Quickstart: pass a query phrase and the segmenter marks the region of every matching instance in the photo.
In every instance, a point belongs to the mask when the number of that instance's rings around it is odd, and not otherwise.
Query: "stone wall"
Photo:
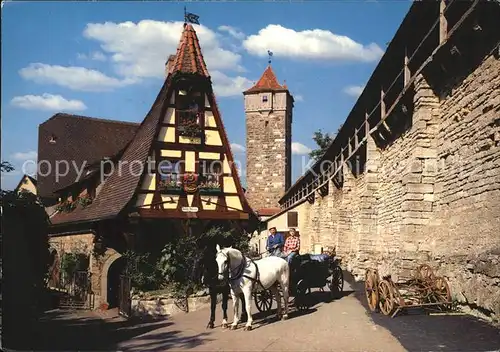
[[[148,316],[158,317],[175,315],[194,311],[210,307],[210,296],[206,294],[200,295],[191,296],[186,299],[176,299],[168,296],[162,297],[161,296],[152,298],[143,298],[136,296],[132,297],[131,304],[131,311],[133,316],[141,317]],[[218,295],[218,303],[220,303],[222,299],[222,295]],[[221,314],[219,306],[217,308],[217,315]],[[207,322],[209,318],[207,314]]]
[[[56,249],[60,257],[64,253],[83,253],[90,254],[92,250],[93,246],[94,234],[90,233],[85,233],[81,234],[77,234],[64,236],[53,236],[49,238],[49,244],[52,248]]]
[[[313,204],[301,205],[301,212],[305,212],[302,236],[307,236],[308,244],[335,245],[347,268],[359,279],[364,278],[365,268],[377,267],[381,275],[392,274],[395,280],[410,276],[418,264],[429,263],[437,273],[448,278],[454,299],[478,308],[491,319],[499,319],[500,315],[500,76],[500,61],[491,54],[461,82],[456,83],[448,95],[431,87],[426,72],[418,76],[414,84],[412,127],[389,145],[379,146],[370,138],[366,146],[367,162],[365,172],[355,178],[346,166],[344,170],[345,180],[340,190],[330,183],[328,196],[322,197],[318,194]]]

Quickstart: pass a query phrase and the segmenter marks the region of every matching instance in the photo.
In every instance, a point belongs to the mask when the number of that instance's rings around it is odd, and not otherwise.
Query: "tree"
[[[311,159],[316,160],[320,159],[327,150],[329,146],[335,138],[336,134],[323,133],[321,129],[317,130],[319,131],[314,132],[313,139],[315,141],[319,148],[311,151],[309,155]],[[341,124],[337,131],[337,135],[341,128],[342,128],[343,124]]]
[[[29,346],[33,342],[25,337],[36,333],[36,322],[40,313],[44,307],[44,300],[46,292],[46,281],[49,263],[48,226],[49,221],[43,205],[37,197],[29,192],[1,191],[0,196],[1,218],[2,222],[1,233],[1,243],[4,248],[2,262],[2,287],[4,304],[3,319],[3,328],[4,346],[13,349],[32,349],[36,346]],[[9,172],[13,170],[12,164],[5,162],[1,162],[1,172]],[[24,331],[20,336],[18,331]]]
[[[315,132],[314,131],[313,140],[315,141],[319,148],[317,149],[312,150],[309,154],[310,158],[314,160],[316,160],[320,159],[325,152],[332,141],[334,139],[327,133],[323,133],[321,129]]]

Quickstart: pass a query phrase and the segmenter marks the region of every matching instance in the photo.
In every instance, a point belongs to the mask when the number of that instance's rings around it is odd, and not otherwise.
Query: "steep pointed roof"
[[[70,213],[58,213],[51,217],[52,225],[83,222],[93,222],[116,217],[124,210],[133,197],[139,185],[146,162],[152,146],[153,141],[159,129],[161,117],[165,114],[169,96],[172,94],[174,77],[175,72],[201,75],[208,78],[209,76],[201,51],[197,36],[191,24],[185,24],[173,65],[157,97],[150,110],[136,131],[135,135],[124,149],[123,153],[117,162],[124,167],[115,164],[114,171],[104,182],[100,191],[92,203],[84,208],[79,206]],[[216,118],[221,119],[213,91],[209,95],[216,112]],[[252,210],[243,196],[242,203],[243,209]],[[221,135],[225,145],[230,145],[224,130]],[[238,178],[236,178],[236,188],[241,191],[241,185]],[[237,175],[234,163],[231,163],[232,172]],[[227,153],[231,161],[233,160],[230,148]]]
[[[244,92],[244,94],[260,92],[267,91],[284,91],[288,90],[286,85],[280,85],[274,72],[269,64],[268,66],[257,83],[251,88]]]
[[[179,72],[183,73],[198,74],[205,77],[209,77],[209,75],[201,50],[200,44],[195,31],[192,25],[188,23],[185,23],[183,32],[177,50],[173,64],[172,73]]]

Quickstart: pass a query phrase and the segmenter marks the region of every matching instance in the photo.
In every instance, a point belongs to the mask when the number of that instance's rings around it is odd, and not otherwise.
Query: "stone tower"
[[[279,206],[278,201],[291,184],[291,139],[292,113],[294,100],[286,85],[281,85],[278,81],[270,65],[269,65],[257,83],[251,88],[244,92],[246,123],[246,140],[247,160],[246,164],[247,188],[246,196],[252,208],[257,211],[263,208],[275,208]]]

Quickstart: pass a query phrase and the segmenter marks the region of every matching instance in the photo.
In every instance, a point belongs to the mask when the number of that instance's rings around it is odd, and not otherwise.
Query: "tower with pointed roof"
[[[247,161],[246,165],[247,193],[247,199],[254,210],[258,211],[265,208],[278,208],[278,201],[291,184],[291,138],[292,116],[294,100],[285,84],[279,84],[270,64],[255,85],[243,93],[245,105],[246,123],[246,139]]]

